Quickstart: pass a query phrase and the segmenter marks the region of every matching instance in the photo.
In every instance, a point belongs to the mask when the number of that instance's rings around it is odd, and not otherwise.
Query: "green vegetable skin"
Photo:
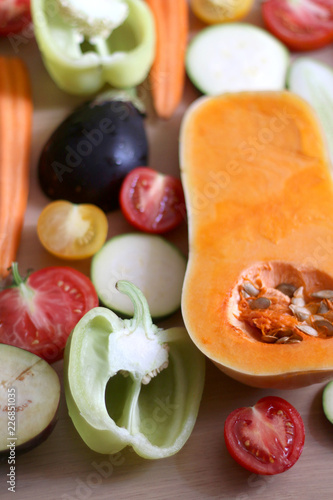
[[[184,328],[161,329],[152,323],[147,303],[141,291],[130,282],[118,280],[117,287],[119,291],[128,295],[134,303],[134,318],[122,320],[110,310],[102,307],[93,308],[76,325],[66,346],[64,367],[65,391],[69,414],[78,432],[89,447],[98,453],[113,454],[130,445],[140,456],[150,459],[163,458],[174,454],[180,450],[190,436],[196,420],[203,390],[205,371],[204,357],[193,344]]]
[[[140,84],[146,77],[149,71],[155,55],[155,28],[152,13],[143,0],[123,0],[128,6],[128,14],[125,20],[105,39],[105,30],[100,35],[91,37],[84,34],[84,28],[81,27],[79,17],[74,26],[72,19],[64,17],[59,11],[59,0],[31,0],[31,7],[36,39],[45,65],[49,73],[57,85],[63,90],[69,93],[79,95],[87,95],[97,92],[107,83],[116,88],[129,88]],[[91,0],[91,15],[94,16],[94,2]]]

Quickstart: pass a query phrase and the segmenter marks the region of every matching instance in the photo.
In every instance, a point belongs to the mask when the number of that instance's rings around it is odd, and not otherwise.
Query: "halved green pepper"
[[[67,343],[64,360],[65,392],[69,414],[78,432],[89,447],[99,453],[110,454],[117,453],[129,444],[142,457],[153,459],[163,458],[174,454],[180,450],[189,437],[195,424],[203,390],[205,373],[205,358],[194,345],[184,328],[161,329],[153,324],[146,300],[141,291],[130,282],[118,280],[117,287],[119,291],[128,295],[134,304],[134,315],[132,319],[121,319],[109,309],[102,307],[93,308],[76,325]]]
[[[31,7],[35,36],[45,65],[52,78],[61,89],[71,94],[88,95],[97,92],[107,83],[116,88],[130,88],[142,83],[149,71],[155,55],[155,28],[153,16],[149,7],[143,0],[113,0],[118,9],[113,10],[112,1],[108,10],[103,5],[104,0],[97,0],[103,3],[98,6],[93,0],[82,2],[83,6],[80,11],[80,2],[76,0],[31,0]],[[119,13],[119,4],[124,4],[126,8],[125,16]],[[68,4],[74,4],[72,9],[63,8]],[[101,5],[107,14],[103,17]],[[114,23],[112,18],[114,13]]]

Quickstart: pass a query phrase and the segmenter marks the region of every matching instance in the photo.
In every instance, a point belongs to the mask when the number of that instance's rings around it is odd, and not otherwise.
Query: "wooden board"
[[[103,456],[89,450],[76,432],[68,416],[64,396],[62,396],[59,420],[53,433],[42,445],[17,459],[15,499],[35,500],[114,499],[120,500],[137,499],[208,499],[235,500],[262,499],[277,500],[282,499],[327,500],[332,498],[333,427],[325,418],[321,406],[322,384],[294,391],[263,390],[247,387],[227,377],[207,361],[207,375],[202,404],[194,431],[184,448],[174,457],[158,461],[150,461],[139,458],[132,450],[126,449],[115,456]],[[299,461],[293,468],[281,475],[271,477],[257,476],[239,467],[229,456],[224,445],[223,428],[225,418],[235,408],[252,404],[265,395],[277,395],[285,398],[298,409],[304,420],[306,432],[305,448]],[[21,56],[28,64],[33,86],[34,112],[29,203],[18,256],[19,267],[22,272],[29,268],[39,269],[48,265],[60,265],[64,263],[52,257],[41,247],[36,234],[36,223],[40,212],[49,201],[40,190],[36,174],[37,162],[42,146],[52,131],[75,106],[84,100],[63,93],[53,83],[45,70],[34,38],[30,34],[14,45],[9,39],[0,39],[0,54]],[[179,176],[178,155],[178,136],[180,123],[184,110],[199,94],[187,80],[183,101],[174,117],[168,121],[157,120],[151,106],[148,81],[139,88],[148,108],[147,125],[150,147],[150,167]],[[124,220],[120,211],[109,214],[109,237],[132,229]],[[167,237],[187,252],[187,229],[185,224]],[[0,464],[0,498],[8,499],[13,497],[7,490],[8,464]],[[333,63],[333,46],[311,53],[316,59]],[[258,4],[246,20],[255,24],[262,24]],[[183,324],[179,312],[160,326]],[[90,261],[72,265],[89,276]],[[203,26],[199,22],[191,18],[192,34]],[[54,365],[62,380],[62,361]]]

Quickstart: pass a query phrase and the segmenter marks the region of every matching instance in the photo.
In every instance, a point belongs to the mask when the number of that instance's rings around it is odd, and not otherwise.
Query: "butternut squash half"
[[[320,126],[310,106],[290,91],[276,92],[247,92],[200,98],[189,107],[183,120],[180,136],[180,153],[181,175],[185,193],[189,228],[189,259],[182,293],[182,312],[185,324],[194,343],[226,374],[246,384],[259,387],[294,388],[324,381],[333,376],[333,185],[329,167],[328,153]]]

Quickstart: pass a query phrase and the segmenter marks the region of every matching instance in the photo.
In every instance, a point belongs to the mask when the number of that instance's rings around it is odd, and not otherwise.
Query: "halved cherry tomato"
[[[31,21],[30,0],[0,0],[0,36],[5,36],[21,32]]]
[[[64,349],[69,335],[76,324],[86,312],[98,305],[99,301],[94,287],[90,279],[80,272],[69,267],[47,267],[32,273],[25,281],[19,275],[16,262],[12,266],[15,285],[0,292],[0,342],[25,349],[41,357],[51,363],[62,358]]]
[[[88,204],[73,204],[67,201],[59,200],[50,203],[43,209],[38,219],[37,226],[37,233],[40,241],[45,248],[52,254],[63,259],[74,260],[88,258],[95,254],[102,246],[107,238],[108,228],[108,221],[106,215],[101,209],[94,205]]]
[[[226,419],[224,430],[224,436],[227,448],[232,457],[243,467],[256,474],[271,475],[281,473],[290,468],[299,458],[303,449],[305,437],[304,425],[301,417],[297,410],[285,400],[279,397],[263,397],[252,407],[245,407],[234,410]]]
[[[314,50],[329,44],[333,39],[333,5],[332,0],[266,0],[262,2],[262,12],[264,21],[267,27],[271,32],[291,49],[298,51]]]
[[[196,16],[205,23],[212,24],[235,21],[241,19],[247,15],[252,7],[255,0],[190,0],[190,4],[193,11]]]
[[[177,178],[157,172],[157,171],[147,167],[138,167],[130,172],[126,177],[123,182],[120,193],[120,204],[122,212],[128,221],[135,227],[140,230],[151,233],[164,233],[176,227],[184,220],[185,212],[185,201],[181,181]]]

